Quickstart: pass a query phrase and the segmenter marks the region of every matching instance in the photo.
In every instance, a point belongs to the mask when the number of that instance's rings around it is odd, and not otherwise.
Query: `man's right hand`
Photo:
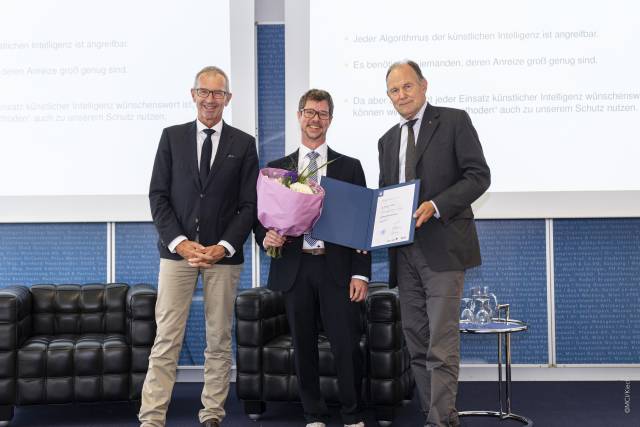
[[[274,230],[269,230],[266,234],[265,239],[264,237],[263,245],[265,249],[271,247],[279,247],[283,246],[286,241],[285,237],[280,235]]]
[[[189,258],[199,257],[199,256],[205,248],[204,246],[197,242],[188,240],[184,240],[178,244],[175,249],[177,253],[185,259],[191,259]]]

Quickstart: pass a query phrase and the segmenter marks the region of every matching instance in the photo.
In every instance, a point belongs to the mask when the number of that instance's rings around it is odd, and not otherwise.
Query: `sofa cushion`
[[[35,285],[30,288],[33,299],[33,333],[42,335],[63,334],[108,333],[124,333],[126,312],[125,301],[127,292],[129,288],[126,284],[115,283],[106,285],[98,284],[76,285]]]
[[[37,335],[29,338],[18,351],[18,404],[43,403],[61,403],[74,401],[121,400],[129,399],[129,374],[131,362],[130,348],[127,344],[125,336],[121,334],[96,334],[74,335]]]

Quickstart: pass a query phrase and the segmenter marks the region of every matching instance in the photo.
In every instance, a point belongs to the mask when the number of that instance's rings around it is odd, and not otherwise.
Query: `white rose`
[[[289,188],[294,191],[301,193],[310,194],[315,194],[309,185],[298,182],[295,183],[291,184]]]

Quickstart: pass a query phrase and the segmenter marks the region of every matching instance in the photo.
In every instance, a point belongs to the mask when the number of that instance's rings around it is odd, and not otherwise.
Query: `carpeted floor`
[[[512,394],[512,411],[531,419],[536,427],[640,427],[640,408],[634,409],[633,382],[631,389],[630,401],[625,402],[625,382],[514,382]],[[138,425],[134,406],[126,403],[61,405],[18,407],[10,426],[15,427],[58,427],[75,426],[126,427]],[[254,423],[245,416],[242,405],[235,397],[233,385],[226,405],[227,415],[223,427],[304,427],[301,405],[293,403],[269,403],[263,417]],[[168,416],[167,427],[198,426],[197,413],[200,406],[199,397],[202,385],[197,383],[181,383],[176,385]],[[459,410],[498,410],[496,383],[486,382],[461,382],[457,406]],[[421,427],[424,420],[420,414],[418,401],[414,400],[399,409],[393,426]],[[490,418],[462,418],[462,427],[487,427],[492,426],[509,427],[523,425],[514,421],[501,421]],[[367,410],[366,426],[377,427],[372,411]],[[341,426],[337,408],[333,408],[334,413],[330,426]],[[630,413],[625,412],[625,403],[629,404]]]

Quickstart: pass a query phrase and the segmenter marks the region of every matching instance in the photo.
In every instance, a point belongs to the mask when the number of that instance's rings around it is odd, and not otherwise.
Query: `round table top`
[[[522,321],[513,319],[506,320],[502,319],[494,319],[491,322],[484,324],[473,322],[465,322],[461,321],[459,324],[459,331],[465,333],[486,334],[511,333],[525,331],[528,327],[526,323]]]

